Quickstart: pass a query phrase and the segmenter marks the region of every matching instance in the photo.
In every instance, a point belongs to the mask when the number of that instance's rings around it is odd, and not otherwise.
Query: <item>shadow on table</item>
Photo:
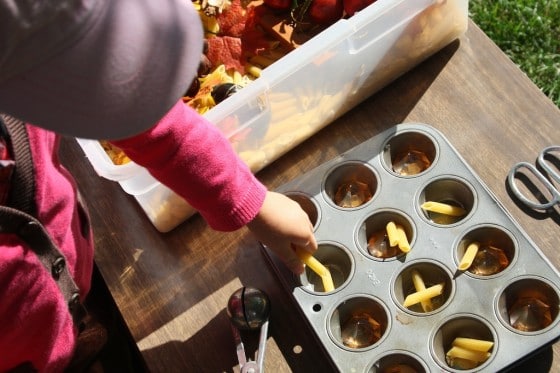
[[[143,357],[151,362],[150,372],[170,372],[174,370],[166,364],[166,361],[176,361],[171,365],[178,367],[177,361],[184,360],[183,366],[204,367],[200,372],[235,372],[234,368],[238,365],[236,348],[225,309],[217,315],[195,334],[184,341],[170,341],[142,351]],[[254,359],[258,337],[258,332],[248,336],[244,331],[242,337],[248,358]],[[177,356],[177,351],[182,351],[181,356]]]
[[[508,369],[501,371],[504,373],[524,373],[528,372],[535,373],[546,373],[550,372],[553,360],[553,351],[552,346],[547,346],[522,362],[515,366]]]

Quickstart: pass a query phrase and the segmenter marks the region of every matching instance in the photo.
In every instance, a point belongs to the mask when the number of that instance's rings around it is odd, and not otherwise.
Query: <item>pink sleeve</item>
[[[216,127],[180,100],[153,128],[134,137],[112,142],[121,148],[134,162],[148,169],[153,176],[185,199],[198,210],[212,228],[221,231],[230,231],[235,230],[251,221],[260,209],[264,200],[266,189],[256,178],[245,164],[235,153],[228,141]]]

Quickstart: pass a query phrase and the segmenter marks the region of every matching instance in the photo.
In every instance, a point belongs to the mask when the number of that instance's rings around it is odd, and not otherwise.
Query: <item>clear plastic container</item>
[[[222,130],[240,156],[249,166],[253,172],[257,172],[308,138],[368,97],[448,44],[465,32],[468,22],[468,0],[379,0],[350,18],[340,20],[264,70],[259,78],[206,113],[207,118]],[[79,139],[79,143],[98,174],[103,177],[119,182],[123,189],[136,198],[156,228],[163,232],[169,231],[195,213],[187,203],[149,175],[147,171],[136,164],[114,165],[97,141]]]

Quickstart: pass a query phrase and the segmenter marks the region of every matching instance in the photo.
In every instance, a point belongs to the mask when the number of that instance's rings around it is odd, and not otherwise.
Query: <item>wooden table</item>
[[[227,234],[212,232],[198,215],[167,234],[158,233],[133,198],[121,190],[118,184],[98,177],[73,139],[63,141],[62,158],[76,177],[80,187],[89,203],[96,237],[96,262],[150,370],[154,372],[230,372],[238,364],[225,307],[230,294],[241,286],[256,286],[267,292],[273,303],[266,359],[266,370],[273,372],[327,372],[333,370],[319,345],[310,334],[290,295],[282,288],[261,251],[246,229]],[[560,143],[560,110],[471,22],[465,35],[327,127],[258,174],[260,178],[271,190],[327,161],[389,127],[402,122],[424,122],[440,129],[544,252],[556,267],[560,267],[560,217],[557,213],[539,214],[524,210],[513,201],[506,190],[505,181],[509,168],[516,162],[524,160],[533,162],[543,146]],[[554,371],[560,371],[560,349],[557,344],[554,348]],[[257,344],[245,342],[250,351]]]

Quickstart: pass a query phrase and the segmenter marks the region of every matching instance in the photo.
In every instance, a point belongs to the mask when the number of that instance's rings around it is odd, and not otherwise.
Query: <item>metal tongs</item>
[[[241,370],[241,373],[264,373],[263,367],[268,329],[270,309],[270,302],[268,297],[265,293],[258,289],[250,287],[243,287],[234,292],[231,296],[228,302],[227,309],[236,346],[236,351]],[[243,343],[241,337],[240,330],[255,330],[260,328],[260,333],[257,357],[255,362],[247,359]]]

